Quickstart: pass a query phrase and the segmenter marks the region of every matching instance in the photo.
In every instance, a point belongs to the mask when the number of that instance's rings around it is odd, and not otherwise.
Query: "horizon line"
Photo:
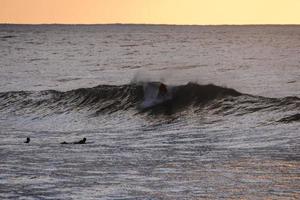
[[[300,24],[282,24],[278,23],[278,24],[273,23],[267,24],[169,24],[149,23],[4,23],[0,22],[0,25],[25,25],[36,26],[49,25],[53,25],[76,26],[87,26],[106,25],[131,25],[158,26],[299,26]]]

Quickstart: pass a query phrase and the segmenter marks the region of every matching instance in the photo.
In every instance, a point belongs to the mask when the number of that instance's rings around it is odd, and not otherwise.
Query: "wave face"
[[[0,94],[1,103],[0,104],[0,110],[6,112],[13,113],[17,115],[22,114],[27,114],[39,112],[43,112],[49,114],[54,114],[85,110],[95,112],[95,114],[105,112],[114,112],[120,110],[125,110],[135,105],[143,95],[142,87],[134,85],[113,86],[103,85],[92,88],[84,88],[63,92],[53,90],[49,90],[37,92],[28,92],[24,91],[18,92],[6,92]]]
[[[262,110],[271,110],[299,111],[300,105],[300,99],[296,97],[288,97],[280,99],[272,98],[268,98],[243,94],[233,89],[212,85],[201,85],[194,83],[189,83],[185,85],[173,86],[167,86],[171,97],[167,100],[154,105],[145,109],[139,106],[144,102],[156,96],[159,90],[160,82],[152,82],[148,83],[142,83],[117,86],[109,85],[101,85],[91,88],[82,88],[64,92],[50,90],[34,92],[25,91],[0,93],[0,111],[3,113],[18,115],[39,114],[43,116],[73,112],[86,112],[90,115],[98,115],[130,110],[138,113],[165,114],[170,115],[193,107],[195,113],[205,110],[209,110],[214,113],[231,114],[239,115],[256,112]],[[283,122],[296,121],[298,118],[286,116],[281,120]],[[298,113],[292,113],[292,116],[298,116]]]

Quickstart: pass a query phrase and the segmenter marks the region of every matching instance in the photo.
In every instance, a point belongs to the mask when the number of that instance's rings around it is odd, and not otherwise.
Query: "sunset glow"
[[[298,0],[236,0],[84,0],[86,1],[78,0],[0,0],[0,23],[28,23],[32,24],[49,23],[83,24],[124,23],[168,24],[300,24],[300,1]]]

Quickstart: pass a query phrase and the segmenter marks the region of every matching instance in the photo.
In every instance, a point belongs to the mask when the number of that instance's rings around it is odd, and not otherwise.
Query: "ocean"
[[[1,24],[0,29],[0,199],[114,199],[145,199],[149,200],[168,199],[300,199],[300,26],[286,25],[230,26],[123,25],[15,25]],[[86,138],[86,144],[72,143]],[[31,142],[24,143],[28,136]],[[165,91],[161,94],[162,85]]]

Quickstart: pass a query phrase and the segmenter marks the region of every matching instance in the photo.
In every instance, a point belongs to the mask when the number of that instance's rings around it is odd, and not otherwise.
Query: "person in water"
[[[85,144],[86,142],[86,138],[84,137],[83,139],[75,142],[70,143],[66,142],[65,141],[60,144]]]
[[[165,84],[161,83],[159,87],[159,91],[157,96],[160,97],[165,97],[167,95],[168,91],[167,86]]]
[[[74,144],[85,144],[86,143],[86,139],[85,136],[82,140],[75,142],[72,143]]]
[[[30,138],[28,137],[27,136],[26,141],[23,142],[25,143],[29,143],[30,142]]]

